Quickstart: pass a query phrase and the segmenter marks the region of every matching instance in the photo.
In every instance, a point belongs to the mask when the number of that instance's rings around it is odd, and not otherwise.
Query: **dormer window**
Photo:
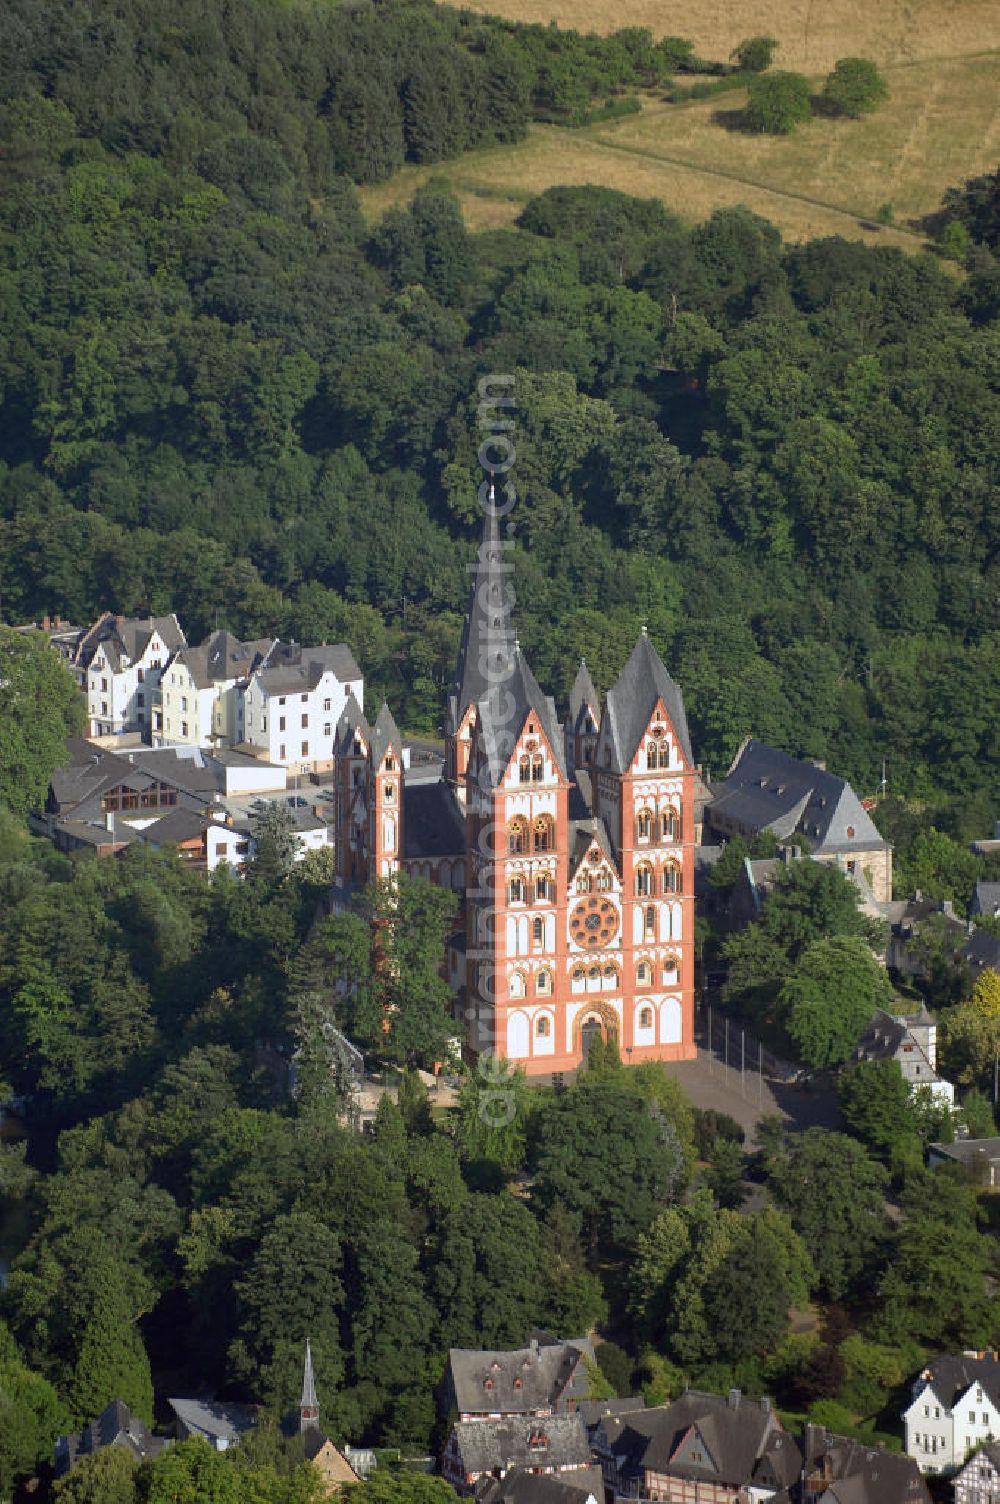
[[[523,1386],[523,1382],[520,1377],[516,1377],[513,1382],[513,1386],[515,1390],[520,1390]]]
[[[488,1377],[484,1381],[484,1389],[491,1392],[494,1388],[494,1382],[492,1378]]]

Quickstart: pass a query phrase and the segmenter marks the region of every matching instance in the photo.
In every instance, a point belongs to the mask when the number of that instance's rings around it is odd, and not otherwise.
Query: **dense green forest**
[[[778,1118],[758,1126],[757,1173],[771,1192],[764,1210],[741,1213],[747,1160],[740,1127],[720,1113],[696,1111],[659,1064],[623,1068],[613,1047],[594,1046],[586,1069],[566,1091],[538,1088],[505,1067],[465,1077],[456,1106],[444,1109],[407,1068],[379,1105],[372,1136],[351,1127],[340,1078],[317,1068],[322,1021],[334,1019],[366,1041],[364,968],[354,963],[357,915],[315,916],[331,874],[321,853],[286,871],[263,849],[243,883],[222,872],[207,880],[170,855],[133,847],[120,862],[63,858],[5,816],[0,821],[0,1054],[5,1090],[27,1093],[31,1144],[0,1142],[0,1226],[19,1207],[21,1227],[0,1302],[0,1496],[50,1458],[54,1437],[120,1397],[149,1422],[164,1395],[218,1392],[264,1405],[261,1433],[224,1466],[190,1449],[115,1485],[85,1466],[70,1500],[258,1499],[261,1504],[304,1504],[313,1497],[276,1425],[297,1403],[305,1338],[311,1339],[324,1423],[335,1437],[425,1453],[445,1437],[438,1399],[448,1346],[521,1346],[534,1325],[571,1336],[598,1325],[605,1337],[590,1382],[595,1395],[645,1393],[651,1404],[676,1395],[686,1382],[772,1394],[787,1414],[872,1437],[891,1427],[900,1388],[928,1352],[995,1341],[1000,1315],[989,1282],[997,1261],[973,1190],[923,1166],[924,1148],[952,1119],[909,1095],[894,1062],[853,1071],[842,1088],[846,1136],[818,1128],[786,1139]],[[794,932],[803,951],[860,927],[856,891],[840,874],[801,862],[778,892],[767,938]],[[417,1017],[448,915],[428,901],[435,890],[415,879],[401,890],[407,935],[395,978]],[[301,1050],[298,1095],[290,1099],[260,1041]],[[823,1320],[813,1331],[791,1332],[789,1307],[814,1303]],[[992,1122],[989,1103],[973,1092],[961,1110],[968,1124]],[[892,1220],[883,1201],[892,1177],[900,1200]],[[393,1489],[369,1504],[407,1504]],[[416,1036],[401,1054],[424,1059]],[[359,974],[355,994],[337,984]],[[513,1110],[496,1113],[498,1091]]]
[[[391,74],[395,161],[423,152],[403,117],[414,92],[442,104],[436,69],[452,67],[487,104],[476,130],[502,135],[539,110],[540,63],[525,64],[526,102],[508,117],[492,95],[518,71],[491,65],[492,49],[549,47],[592,95],[610,87],[608,44],[559,41],[419,4],[376,7],[56,4],[42,14],[25,0],[3,8],[1,111],[0,588],[8,621],[52,611],[83,621],[103,608],[177,610],[192,638],[222,621],[239,631],[351,640],[375,695],[387,693],[408,728],[434,730],[454,658],[475,519],[476,380],[485,373],[516,373],[518,616],[522,640],[542,681],[565,693],[581,653],[604,688],[644,619],[685,691],[699,757],[717,772],[747,731],[833,764],[870,792],[886,759],[890,788],[911,798],[958,799],[984,829],[998,794],[1000,540],[995,180],[948,210],[969,220],[972,274],[963,283],[933,259],[836,240],[786,247],[774,227],[737,208],[689,228],[662,206],[592,189],[553,189],[525,209],[518,230],[469,236],[454,203],[432,186],[373,230],[364,223],[350,179],[373,174],[349,143],[375,150],[378,132],[356,92]],[[402,78],[403,59],[429,70],[421,87]],[[445,133],[431,156],[466,143]]]
[[[786,247],[774,227],[737,208],[691,228],[663,206],[596,189],[554,189],[527,206],[517,229],[474,237],[434,183],[375,228],[363,221],[354,184],[488,140],[514,139],[535,118],[573,122],[590,104],[683,67],[686,49],[628,32],[606,41],[491,22],[423,4],[123,3],[12,0],[0,12],[0,592],[4,619],[176,609],[191,639],[213,627],[349,641],[410,730],[435,730],[455,654],[477,521],[477,382],[512,373],[518,631],[541,680],[565,694],[582,653],[604,689],[645,621],[685,692],[698,756],[717,772],[747,731],[832,764],[870,792],[886,764],[895,801],[883,806],[908,878],[966,901],[976,875],[961,839],[985,830],[1000,797],[1000,417],[1000,180],[957,188],[945,211],[970,237],[967,270],[841,240]],[[326,1070],[316,1028],[329,1016],[371,1046],[394,984],[414,1000],[394,1064],[426,1061],[439,1049],[444,1010],[434,961],[448,913],[417,884],[403,898],[398,971],[390,982],[364,971],[377,889],[351,915],[315,922],[330,868],[265,848],[247,882],[202,878],[143,848],[110,863],[67,860],[0,819],[0,1094],[28,1096],[32,1145],[0,1145],[0,1203],[22,1207],[22,1236],[0,1307],[0,1495],[50,1455],[54,1435],[118,1394],[149,1419],[157,1393],[217,1389],[264,1402],[273,1420],[296,1401],[304,1336],[311,1336],[325,1421],[337,1436],[423,1449],[441,1441],[436,1395],[448,1344],[517,1344],[539,1322],[568,1335],[599,1321],[608,1335],[594,1389],[664,1398],[688,1380],[774,1394],[787,1410],[871,1434],[927,1351],[996,1340],[993,1249],[972,1191],[921,1169],[924,1142],[946,1125],[910,1102],[891,1066],[857,1074],[842,1103],[849,1136],[762,1132],[758,1168],[774,1204],[742,1217],[740,1129],[691,1107],[659,1067],[622,1071],[612,1051],[560,1095],[505,1082],[518,1110],[499,1128],[484,1114],[476,1076],[446,1116],[407,1070],[367,1139],[336,1119],[343,1084]],[[848,884],[832,876],[819,897],[782,890],[742,977],[818,1057],[835,1058],[843,1041],[816,1037],[804,987],[820,944],[855,945],[862,930]],[[254,1493],[219,1461],[204,1496],[304,1500],[310,1489],[265,1427]],[[971,1002],[943,1041],[966,1086],[982,1085],[996,1043],[996,1016]],[[116,1499],[175,1497],[187,1453],[157,1478],[116,1480]],[[302,1047],[299,1097],[288,1100],[257,1046]],[[818,1332],[789,1334],[787,1299],[823,1308]],[[801,970],[798,991],[775,992],[777,952]],[[4,766],[20,759],[18,811],[36,796],[8,730]],[[935,802],[954,841],[911,805]],[[966,1120],[990,1122],[989,1105],[972,1092]]]

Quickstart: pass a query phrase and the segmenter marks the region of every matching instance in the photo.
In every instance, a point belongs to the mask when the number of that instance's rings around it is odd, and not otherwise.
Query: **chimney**
[[[739,1406],[741,1401],[741,1390],[738,1388],[730,1388],[727,1400],[728,1408],[735,1411]]]
[[[54,620],[54,624],[57,629],[61,627],[62,623],[60,614],[56,614],[53,619]]]
[[[49,615],[45,614],[42,619],[42,629],[47,632],[50,629],[51,623]]]

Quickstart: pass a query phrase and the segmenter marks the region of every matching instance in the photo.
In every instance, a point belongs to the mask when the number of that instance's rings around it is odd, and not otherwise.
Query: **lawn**
[[[446,181],[460,199],[470,228],[485,229],[510,223],[528,199],[550,185],[594,183],[661,200],[689,220],[701,220],[718,207],[742,203],[776,223],[790,241],[835,234],[916,249],[921,240],[912,222],[938,207],[944,189],[977,172],[994,169],[1000,156],[1000,51],[952,60],[897,65],[885,70],[892,96],[876,113],[861,122],[817,117],[788,139],[747,134],[733,127],[744,97],[737,92],[676,105],[648,98],[640,115],[579,130],[538,126],[517,146],[480,150],[431,168],[406,168],[389,182],[362,191],[366,213],[375,221],[392,205],[407,201],[429,175]],[[893,205],[896,227],[879,227],[873,222],[880,205]]]

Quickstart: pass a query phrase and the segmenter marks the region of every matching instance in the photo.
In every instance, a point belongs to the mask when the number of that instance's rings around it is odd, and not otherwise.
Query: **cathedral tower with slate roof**
[[[582,1065],[594,1038],[615,1039],[624,1062],[694,1058],[694,762],[682,696],[644,630],[603,704],[584,662],[577,675],[564,721],[535,678],[513,631],[503,542],[490,508],[475,568],[454,683],[445,708],[445,764],[441,780],[412,779],[404,789],[401,740],[385,707],[373,730],[352,698],[343,712],[337,736],[338,879],[346,884],[401,869],[459,891],[464,900],[445,966],[455,994],[456,1027],[469,1057],[503,1056],[535,1076],[562,1073]]]

